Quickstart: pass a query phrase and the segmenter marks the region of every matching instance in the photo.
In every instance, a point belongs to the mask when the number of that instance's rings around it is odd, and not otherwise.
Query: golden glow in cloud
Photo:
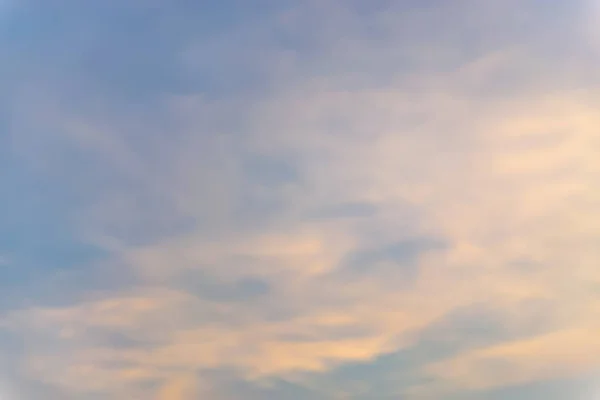
[[[376,119],[382,127],[366,140],[321,132],[318,119],[307,132],[305,153],[323,152],[322,166],[309,162],[304,173],[313,186],[290,199],[290,208],[311,207],[319,202],[372,201],[379,205],[376,216],[345,220],[294,220],[269,232],[209,241],[193,235],[126,251],[122,256],[154,287],[189,270],[206,270],[228,282],[246,274],[263,277],[274,291],[257,303],[241,304],[206,301],[176,290],[150,289],[66,308],[28,310],[14,314],[11,324],[28,330],[34,344],[41,334],[59,345],[36,350],[29,367],[32,373],[73,390],[127,386],[145,378],[168,379],[170,370],[199,371],[212,368],[236,368],[249,379],[325,370],[349,361],[367,361],[410,345],[424,329],[452,311],[482,302],[516,333],[533,318],[541,318],[538,334],[515,342],[498,344],[435,362],[423,370],[453,388],[479,389],[571,374],[595,367],[600,357],[597,320],[600,280],[598,269],[600,226],[599,193],[594,183],[600,175],[597,102],[594,93],[577,92],[558,96],[529,96],[508,101],[487,101],[447,95],[449,108],[464,111],[437,115],[439,94],[415,103],[412,107],[435,117],[407,136],[401,108],[395,114],[393,105],[407,102],[401,90],[382,93],[346,93],[349,105],[356,104],[357,125],[381,110],[376,99],[383,97],[389,106],[388,121]],[[418,261],[419,272],[412,282],[374,273],[355,281],[333,273],[352,249],[372,245],[360,233],[377,229],[382,243],[399,241],[406,237],[427,235],[442,238],[449,247],[423,255]],[[119,333],[136,342],[154,343],[150,349],[114,350],[104,344],[104,336]],[[335,97],[328,104],[317,91],[306,103],[320,102],[324,118],[339,103]],[[402,231],[398,229],[406,214],[404,203],[421,217]],[[160,393],[174,393],[191,388],[175,382]],[[311,144],[311,135],[326,139],[326,143]],[[290,126],[297,126],[293,116],[282,116]],[[268,315],[284,312],[274,320]],[[130,365],[115,370],[114,364]]]
[[[261,382],[270,378],[307,379],[307,373],[326,373],[348,363],[367,362],[417,344],[424,332],[459,310],[478,307],[498,320],[512,336],[421,365],[418,372],[433,379],[431,386],[406,388],[408,396],[438,398],[453,391],[481,390],[585,373],[600,365],[600,276],[600,112],[600,92],[594,88],[556,90],[552,75],[532,77],[533,84],[499,89],[495,82],[506,74],[518,78],[543,64],[521,44],[471,57],[454,67],[393,74],[384,82],[354,88],[343,73],[320,79],[301,76],[246,105],[243,138],[201,141],[202,134],[213,134],[203,99],[185,98],[172,104],[188,104],[187,111],[178,109],[178,140],[156,140],[167,161],[160,165],[141,147],[137,154],[114,132],[101,131],[102,154],[121,161],[146,196],[161,194],[165,219],[172,215],[200,219],[197,229],[134,245],[112,236],[110,264],[123,266],[136,277],[134,286],[63,307],[38,307],[14,311],[4,317],[3,325],[21,334],[28,350],[24,368],[30,376],[81,395],[97,390],[119,399],[126,394],[161,400],[186,400],[203,393],[214,396],[206,371],[227,370],[248,381]],[[236,151],[241,147],[254,156],[281,158],[294,164],[299,179],[275,186],[248,183],[247,172]],[[387,36],[380,51],[357,40],[329,38],[332,48],[376,58],[392,51],[404,37],[393,28],[406,17],[391,13],[376,21]],[[267,287],[263,295],[241,300],[212,297],[185,287],[196,275],[229,289],[250,276]],[[375,251],[415,239],[430,238],[444,245],[404,258],[364,258],[362,275],[345,268],[355,254]],[[235,202],[247,186],[259,200],[274,200],[274,217],[260,226],[237,226]],[[112,202],[109,194],[93,211],[124,223],[152,216],[127,200],[127,189]],[[350,213],[330,217],[321,211],[350,204],[372,205],[371,214]],[[225,101],[210,105],[224,114],[234,114],[239,104]],[[91,147],[99,144],[93,132],[73,139]],[[158,388],[141,388],[148,380],[161,382]],[[199,154],[217,161],[208,164]]]

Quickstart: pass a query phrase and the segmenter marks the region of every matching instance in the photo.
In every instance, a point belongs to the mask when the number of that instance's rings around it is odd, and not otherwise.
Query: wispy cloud
[[[597,315],[599,303],[600,211],[597,182],[600,177],[597,72],[589,31],[583,28],[583,2],[542,6],[534,2],[433,2],[425,4],[383,4],[366,9],[339,2],[285,3],[280,9],[248,10],[236,25],[197,27],[188,17],[202,11],[175,1],[173,6],[58,7],[53,12],[65,20],[45,29],[46,39],[29,26],[18,40],[6,37],[8,53],[26,55],[27,70],[7,70],[13,78],[9,133],[12,155],[68,196],[64,221],[87,243],[102,249],[102,256],[67,271],[51,285],[49,297],[78,292],[57,305],[33,301],[3,314],[1,331],[9,337],[21,337],[24,347],[11,366],[21,377],[78,398],[235,399],[257,392],[256,398],[275,398],[285,391],[287,398],[448,398],[543,380],[580,377],[596,369],[600,355]],[[323,382],[351,365],[386,365],[382,359],[421,347],[424,342],[447,346],[441,354],[429,353],[386,372],[411,377],[384,392],[369,381],[347,390]],[[496,322],[461,345],[458,313],[472,309]],[[45,21],[43,6],[34,2],[15,18]],[[77,291],[75,282],[94,280],[100,270],[104,283]],[[67,43],[88,56],[64,51]],[[47,69],[34,64],[47,57]],[[32,386],[14,379],[13,386]]]

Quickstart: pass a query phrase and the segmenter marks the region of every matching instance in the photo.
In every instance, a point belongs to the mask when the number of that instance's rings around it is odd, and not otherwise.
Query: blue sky
[[[0,1],[0,399],[154,399],[158,400],[317,399],[593,399],[600,395],[600,191],[600,113],[600,4],[594,1],[514,0],[380,0],[74,1]]]

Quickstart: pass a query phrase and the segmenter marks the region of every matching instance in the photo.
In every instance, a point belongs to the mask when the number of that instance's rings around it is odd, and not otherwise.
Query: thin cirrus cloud
[[[10,8],[2,28],[3,55],[1,109],[2,181],[10,194],[2,202],[1,252],[9,261],[2,269],[1,366],[8,390],[33,400],[43,392],[58,398],[261,399],[497,398],[506,395],[536,398],[587,393],[600,364],[600,273],[600,197],[598,57],[589,1],[539,3],[532,1],[379,2],[366,8],[362,2],[286,2],[249,7],[233,0],[219,8],[180,2],[82,4],[69,1],[56,6],[34,1]]]

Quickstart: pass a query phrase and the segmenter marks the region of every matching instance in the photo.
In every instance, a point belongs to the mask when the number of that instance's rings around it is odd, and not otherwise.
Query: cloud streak
[[[409,398],[447,398],[542,380],[576,378],[596,370],[600,353],[598,330],[600,231],[598,102],[595,67],[585,30],[577,30],[582,4],[543,8],[534,2],[433,2],[421,6],[397,5],[365,10],[339,2],[290,4],[253,17],[226,32],[202,32],[185,23],[186,6],[164,7],[165,18],[139,6],[103,10],[99,20],[118,15],[150,39],[158,39],[161,25],[169,34],[162,45],[139,38],[136,58],[146,54],[154,68],[162,65],[168,79],[156,71],[119,61],[119,32],[102,41],[103,26],[82,27],[74,18],[94,11],[75,7],[63,26],[68,33],[86,33],[88,45],[109,69],[91,69],[78,57],[60,53],[49,60],[50,72],[30,66],[35,89],[21,81],[11,101],[10,148],[38,174],[72,194],[68,221],[87,243],[99,247],[106,256],[78,271],[86,280],[97,269],[111,276],[101,288],[90,288],[61,305],[34,304],[6,311],[0,320],[5,334],[23,338],[24,349],[13,364],[22,376],[78,398],[243,399],[236,385],[250,385],[260,399],[275,396],[281,379],[309,391],[297,398],[384,398],[385,394],[358,388],[347,393],[318,383],[349,365],[376,365],[385,357],[420,346],[431,329],[462,310],[477,309],[504,327],[475,342],[387,373],[418,377],[393,388],[394,395]],[[53,293],[76,292],[68,279],[55,285]],[[433,341],[454,343],[448,326]],[[124,82],[117,77],[139,77],[145,70],[153,79]],[[114,87],[102,79],[114,68]],[[183,91],[175,78],[188,83],[191,92]]]

